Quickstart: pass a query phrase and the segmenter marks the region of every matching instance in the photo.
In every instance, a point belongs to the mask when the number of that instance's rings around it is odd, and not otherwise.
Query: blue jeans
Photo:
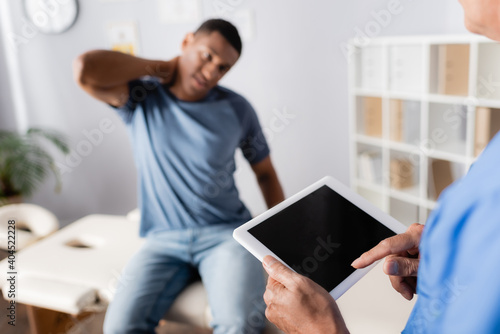
[[[157,232],[147,237],[144,245],[131,259],[123,271],[113,300],[107,310],[104,325],[104,334],[145,333],[154,333],[154,329],[178,295],[192,279],[197,269],[205,286],[213,317],[212,325],[215,334],[245,334],[260,333],[264,325],[264,315],[265,305],[263,299],[265,285],[262,267],[259,261],[255,258],[232,238],[232,231],[240,224],[221,225]]]

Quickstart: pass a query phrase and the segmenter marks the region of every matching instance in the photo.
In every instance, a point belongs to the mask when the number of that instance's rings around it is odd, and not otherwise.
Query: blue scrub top
[[[497,134],[471,168],[467,175],[444,191],[439,200],[438,205],[429,218],[423,233],[420,246],[420,260],[417,289],[418,299],[403,333],[432,333],[475,334],[500,333],[500,135]]]

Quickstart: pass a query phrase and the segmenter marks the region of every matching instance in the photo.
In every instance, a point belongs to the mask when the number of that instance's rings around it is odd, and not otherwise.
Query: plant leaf
[[[34,135],[39,136],[44,138],[50,142],[55,146],[64,154],[68,154],[70,151],[70,149],[66,142],[67,142],[67,137],[57,131],[53,130],[49,130],[38,128],[30,128],[27,132],[28,137]]]
[[[56,166],[53,158],[42,146],[40,142],[40,138],[47,140],[63,153],[69,153],[69,148],[63,135],[56,131],[32,128],[24,135],[15,132],[5,131],[0,131],[0,196],[8,196],[20,194],[26,196],[30,196],[34,191],[45,180],[50,170],[56,178],[56,191],[59,191],[61,187],[61,178],[60,173]]]

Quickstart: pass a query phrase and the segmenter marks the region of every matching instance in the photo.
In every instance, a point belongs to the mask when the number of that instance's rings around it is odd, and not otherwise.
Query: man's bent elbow
[[[74,80],[82,87],[90,84],[90,75],[89,71],[92,66],[91,62],[93,57],[92,56],[92,51],[88,51],[78,56],[73,62],[73,70]]]
[[[267,171],[259,173],[257,176],[256,176],[258,184],[262,185],[266,185],[270,183],[273,179],[274,174],[271,172]]]
[[[83,54],[79,56],[73,61],[73,73],[74,79],[80,86],[84,86],[86,84],[85,73],[85,68],[86,54]]]

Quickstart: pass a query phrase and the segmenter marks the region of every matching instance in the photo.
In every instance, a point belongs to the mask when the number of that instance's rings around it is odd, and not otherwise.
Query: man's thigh
[[[114,298],[107,310],[104,326],[105,334],[124,333],[152,333],[158,322],[173,302],[176,297],[188,283],[192,273],[192,267],[187,263],[165,250],[166,245],[156,241],[147,240],[143,246],[130,260],[121,275]]]
[[[218,231],[219,235],[212,237],[220,242],[204,250],[199,256],[199,271],[206,289],[213,317],[214,333],[259,333],[264,324],[264,315],[265,305],[263,299],[263,294],[265,290],[265,280],[261,263],[232,238],[233,227],[225,231]]]

